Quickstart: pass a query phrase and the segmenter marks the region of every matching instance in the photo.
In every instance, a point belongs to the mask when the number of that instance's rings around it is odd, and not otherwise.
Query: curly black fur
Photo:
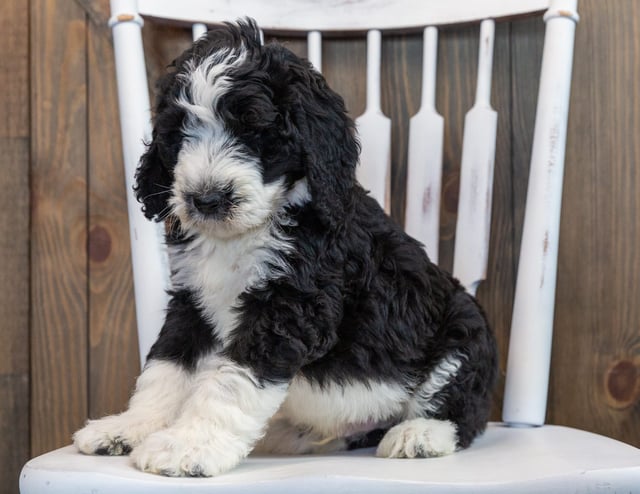
[[[402,231],[354,179],[359,150],[353,121],[347,114],[343,100],[310,65],[279,44],[260,45],[257,27],[251,20],[214,29],[174,62],[168,74],[160,82],[152,139],[138,169],[136,193],[148,218],[162,219],[171,211],[169,200],[176,162],[185,134],[186,110],[175,102],[180,92],[185,90],[184,77],[190,68],[217,51],[245,49],[246,59],[226,74],[232,82],[229,91],[218,99],[215,109],[226,129],[259,162],[264,183],[282,180],[288,190],[303,177],[307,179],[311,200],[303,204],[289,205],[277,214],[288,219],[279,223],[280,232],[293,244],[290,252],[279,254],[291,269],[241,293],[237,304],[238,322],[225,345],[213,335],[214,327],[201,316],[196,294],[175,292],[163,330],[148,359],[170,359],[192,369],[202,352],[216,351],[251,369],[263,385],[303,376],[314,383],[392,382],[411,391],[417,389],[443,358],[456,354],[462,365],[438,394],[439,410],[424,415],[451,420],[458,426],[458,447],[465,447],[486,427],[496,373],[496,346],[484,313],[472,296],[451,276],[429,261],[422,245]],[[186,235],[178,240],[188,245],[194,238]]]

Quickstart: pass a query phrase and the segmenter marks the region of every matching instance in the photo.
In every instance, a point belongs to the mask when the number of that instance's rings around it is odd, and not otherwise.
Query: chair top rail
[[[498,19],[515,17],[544,11],[550,6],[551,0],[401,0],[390,2],[382,0],[281,0],[277,2],[267,2],[261,0],[146,0],[138,0],[138,13],[147,17],[187,23],[200,22],[208,24],[217,24],[226,20],[235,20],[240,12],[245,12],[255,18],[262,28],[271,32],[296,32],[319,31],[326,33],[362,32],[374,29],[394,31],[406,31],[421,30],[426,26],[460,24],[478,21],[488,18]]]

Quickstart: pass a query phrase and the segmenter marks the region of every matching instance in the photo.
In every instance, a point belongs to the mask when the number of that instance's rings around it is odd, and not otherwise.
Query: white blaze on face
[[[253,156],[228,132],[223,121],[216,111],[219,99],[231,89],[230,70],[245,62],[247,51],[243,48],[236,51],[225,51],[214,53],[197,65],[190,64],[186,73],[182,76],[184,87],[176,102],[185,109],[187,113],[182,131],[184,136],[174,171],[174,181],[170,203],[185,230],[193,230],[221,237],[235,236],[267,223],[285,200],[285,188],[281,179],[265,185],[257,156]],[[210,218],[198,212],[192,205],[192,197],[215,189],[229,191],[233,200],[229,213],[218,219]]]

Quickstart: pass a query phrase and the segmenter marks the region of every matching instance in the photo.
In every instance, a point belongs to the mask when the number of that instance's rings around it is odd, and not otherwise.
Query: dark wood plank
[[[0,82],[3,92],[0,97],[3,104],[0,119],[0,137],[29,137],[29,64],[27,39],[29,34],[28,13],[23,1],[17,0],[6,0],[0,10],[0,29],[3,35],[3,41],[0,51],[3,55],[0,61]]]
[[[640,104],[635,96],[640,93],[640,4],[632,0],[609,2],[585,0],[580,2],[581,21],[577,28],[560,243],[558,286],[549,414],[550,421],[586,428],[640,446],[640,304],[640,251],[639,203],[640,176],[637,165],[640,155],[640,145],[636,137],[640,128]]]
[[[0,435],[5,443],[0,452],[0,478],[6,478],[7,482],[0,483],[0,494],[18,493],[18,474],[29,456],[29,257],[29,181],[28,177],[29,163],[29,137],[2,137],[0,139],[0,168],[3,172],[0,177],[0,187],[4,188],[0,200],[0,208],[11,213],[0,215],[0,251],[3,261],[0,265],[0,318],[2,325],[0,332],[0,395],[2,402],[0,406]],[[0,95],[0,101],[14,94],[8,92]],[[0,72],[3,61],[0,56]]]
[[[514,261],[517,265],[521,239],[533,136],[544,36],[544,23],[540,17],[517,21],[511,23],[511,46],[512,84],[510,92],[512,96],[512,115],[513,177],[513,199],[512,212],[514,220],[513,240],[515,244],[516,254]]]
[[[366,38],[349,39],[335,38],[326,38],[323,43],[323,74],[331,88],[342,96],[345,102],[347,110],[352,118],[356,118],[364,112],[366,96]]]
[[[143,30],[143,39],[147,72],[149,83],[151,98],[151,104],[154,105],[155,99],[155,92],[156,82],[166,71],[167,66],[186,49],[192,44],[192,40],[191,33],[186,29],[169,25],[160,24],[150,21],[145,23]]]
[[[478,48],[478,27],[466,27],[443,30],[439,37],[436,106],[445,119],[445,136],[443,152],[443,183],[440,222],[440,266],[451,271],[453,265],[453,257],[458,201],[460,168],[464,115],[472,107],[475,94],[475,88]]]
[[[477,295],[486,312],[497,339],[499,358],[499,371],[492,420],[500,420],[502,403],[505,373],[515,280],[514,258],[515,252],[513,237],[514,220],[512,215],[514,170],[513,163],[522,158],[516,158],[512,150],[511,86],[512,80],[511,64],[510,23],[497,23],[495,33],[493,78],[491,103],[498,115],[491,223],[491,235],[486,280],[480,284]]]
[[[0,189],[0,210],[6,212],[0,216],[0,257],[4,260],[0,264],[0,318],[2,325],[0,332],[0,396],[2,400],[0,407],[0,435],[5,443],[0,450],[0,471],[5,482],[0,483],[0,494],[18,493],[18,478],[21,467],[29,456],[29,209],[29,55],[28,51],[29,23],[28,12],[21,0],[8,0],[0,10],[0,31],[3,35],[0,52],[0,106],[3,110],[0,114]]]
[[[421,78],[422,62],[422,37],[416,35],[406,36],[385,36],[383,44],[381,89],[382,93],[382,110],[392,121],[392,153],[391,192],[391,215],[400,225],[404,224],[405,197],[407,170],[409,126],[409,120],[418,110],[420,106]]]
[[[31,453],[35,455],[69,443],[71,434],[81,426],[87,415],[87,291],[86,226],[87,220],[86,145],[87,133],[86,104],[86,21],[84,12],[76,3],[59,0],[34,0],[31,5],[31,83],[32,224],[31,262],[32,270],[31,303],[32,342],[31,351],[32,398],[31,417]]]
[[[2,373],[0,377],[0,394],[3,398],[2,410],[0,414],[0,431],[3,435],[4,440],[3,447],[5,451],[1,456],[5,462],[0,469],[0,477],[4,481],[0,485],[0,494],[19,494],[18,484],[20,472],[24,464],[29,458],[28,442],[29,430],[28,416],[29,398],[28,390],[29,386],[29,378],[27,373],[17,373],[13,375]]]
[[[140,369],[139,365],[130,252],[128,221],[115,75],[113,48],[108,31],[104,29],[106,23],[108,7],[108,0],[93,1],[94,13],[98,22],[89,23],[87,42],[88,66],[88,125],[89,137],[88,164],[89,186],[88,265],[89,287],[88,297],[89,319],[89,416],[95,418],[124,410]]]
[[[5,443],[0,452],[1,477],[11,481],[0,483],[0,494],[17,493],[17,481],[20,469],[29,456],[29,254],[29,142],[28,137],[0,137],[0,168],[3,172],[0,176],[0,186],[4,192],[0,195],[0,209],[8,213],[0,215],[0,255],[3,260],[0,264],[0,318],[2,325],[0,332],[0,404],[0,435]],[[8,92],[0,95],[0,104],[13,94]],[[0,72],[3,72],[3,61],[0,55]]]

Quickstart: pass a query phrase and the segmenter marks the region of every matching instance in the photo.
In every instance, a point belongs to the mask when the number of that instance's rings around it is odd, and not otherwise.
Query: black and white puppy
[[[116,455],[130,453],[139,469],[171,476],[214,476],[233,468],[252,451],[283,453],[324,452],[376,444],[379,457],[424,457],[446,455],[468,446],[486,426],[496,370],[496,345],[482,310],[457,281],[430,262],[421,245],[402,231],[354,179],[360,149],[343,101],[308,63],[277,43],[261,46],[258,27],[250,20],[213,29],[175,61],[169,73],[161,80],[152,138],[137,174],[137,194],[148,218],[169,219],[173,291],[162,332],[150,352],[126,413],[91,421],[73,437],[83,453]]]

